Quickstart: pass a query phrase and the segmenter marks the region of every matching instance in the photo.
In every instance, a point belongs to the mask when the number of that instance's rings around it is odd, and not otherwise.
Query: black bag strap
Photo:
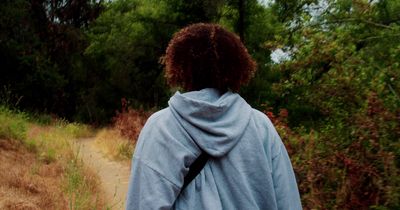
[[[184,183],[181,189],[181,192],[185,189],[190,182],[197,176],[204,167],[210,157],[207,153],[203,151],[200,155],[189,167],[189,171],[187,174],[184,178]]]

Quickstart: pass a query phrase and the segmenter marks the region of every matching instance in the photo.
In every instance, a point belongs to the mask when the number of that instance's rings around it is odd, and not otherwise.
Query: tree
[[[77,94],[80,88],[76,84],[76,72],[83,71],[81,54],[86,43],[85,39],[81,30],[91,21],[96,18],[101,9],[100,4],[93,1],[70,1],[18,0],[16,1],[2,1],[0,5],[1,14],[0,19],[2,41],[0,43],[1,58],[2,65],[2,76],[0,80],[0,85],[3,90],[2,101],[31,111],[52,112],[71,119],[75,111],[75,104],[79,97]]]
[[[91,26],[87,33],[91,43],[84,54],[94,60],[98,68],[98,77],[102,84],[94,84],[89,100],[99,104],[103,101],[103,105],[95,107],[106,111],[105,115],[111,117],[120,104],[120,98],[126,98],[135,107],[158,107],[166,105],[170,91],[164,83],[163,70],[160,60],[164,54],[168,43],[174,32],[189,24],[199,22],[212,22],[218,18],[221,1],[199,1],[170,0],[156,1],[130,0],[117,0],[106,4],[106,9]],[[102,97],[105,93],[107,97]]]
[[[399,3],[392,1],[383,1],[375,2],[342,0],[344,1],[322,1],[304,6],[289,18],[281,19],[287,26],[274,45],[286,46],[291,54],[289,60],[275,65],[273,69],[281,75],[281,80],[273,85],[273,92],[285,102],[279,105],[287,109],[289,114],[289,125],[301,131],[302,137],[291,137],[286,141],[296,152],[291,155],[305,161],[295,165],[300,182],[304,208],[349,209],[394,209],[398,208],[399,195],[393,192],[398,190],[399,179],[391,177],[399,177],[398,160],[400,156],[398,144],[400,125],[396,117],[400,111],[399,84],[396,75],[400,75],[399,66],[400,57],[399,17],[395,11],[399,9]],[[300,146],[310,144],[314,151],[308,151]],[[274,5],[279,8],[286,8],[281,5]],[[308,164],[306,169],[301,165]],[[277,1],[277,4],[287,4]]]

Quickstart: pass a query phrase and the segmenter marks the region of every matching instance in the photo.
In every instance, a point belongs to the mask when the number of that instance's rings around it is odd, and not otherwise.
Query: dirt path
[[[97,173],[103,186],[104,191],[106,195],[107,202],[111,208],[117,210],[121,209],[125,209],[125,200],[128,186],[130,171],[129,167],[118,162],[109,159],[103,155],[100,150],[95,143],[94,138],[80,139],[79,142],[80,149],[79,153],[84,163]]]

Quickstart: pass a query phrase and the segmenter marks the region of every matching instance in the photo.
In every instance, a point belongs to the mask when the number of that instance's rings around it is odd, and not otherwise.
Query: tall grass
[[[30,152],[34,153],[41,162],[45,165],[57,162],[63,169],[62,177],[63,189],[66,198],[69,204],[69,209],[100,209],[104,207],[104,202],[100,193],[99,186],[99,182],[97,176],[86,168],[78,157],[79,153],[75,148],[77,143],[75,140],[93,135],[91,129],[85,125],[74,123],[69,123],[64,120],[56,120],[50,125],[43,126],[36,124],[34,119],[30,119],[27,114],[20,112],[12,111],[4,106],[0,106],[0,139],[12,139],[20,141]]]
[[[66,166],[66,175],[64,179],[64,188],[68,196],[68,204],[70,209],[98,209],[103,207],[103,203],[102,196],[99,192],[99,186],[101,185],[98,179],[94,173],[86,168],[83,163],[79,157],[79,151],[73,154],[75,155],[67,161]]]
[[[65,193],[66,193],[70,209],[94,209],[101,208],[104,204],[102,199],[99,199],[103,196],[99,193],[99,181],[95,174],[87,169],[79,157],[79,150],[76,150],[77,146],[76,139],[90,136],[92,131],[86,126],[75,123],[71,123],[61,120],[58,121],[52,126],[43,127],[33,126],[31,131],[28,136],[29,142],[34,142],[39,158],[46,163],[57,161],[63,165],[65,170],[63,179]]]
[[[125,137],[123,137],[120,133],[120,131],[114,128],[105,128],[98,132],[96,136],[96,143],[103,152],[111,158],[115,160],[123,160],[121,161],[127,160],[129,161],[132,157],[134,149],[134,144]]]

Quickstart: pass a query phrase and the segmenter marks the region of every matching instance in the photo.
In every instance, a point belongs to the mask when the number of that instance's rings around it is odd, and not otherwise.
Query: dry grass
[[[64,196],[62,189],[62,182],[60,178],[64,172],[64,170],[60,164],[55,162],[47,164],[45,164],[38,159],[35,154],[30,152],[19,141],[7,140],[1,139],[0,144],[0,209],[30,209],[34,210],[39,209],[67,209],[67,201]]]
[[[105,195],[100,189],[101,184],[97,175],[97,174],[85,166],[83,164],[81,161],[71,160],[68,164],[66,170],[66,174],[63,179],[63,187],[64,191],[67,195],[68,199],[68,208],[72,210],[73,209],[105,209]]]
[[[105,209],[104,201],[97,175],[86,168],[78,157],[78,153],[74,149],[75,139],[87,137],[94,134],[88,126],[75,123],[69,123],[63,120],[55,120],[51,125],[39,126],[24,113],[12,111],[0,105],[0,209]]]
[[[68,209],[104,209],[104,196],[99,188],[100,184],[97,175],[86,167],[78,156],[78,151],[73,150],[76,144],[75,139],[90,136],[91,134],[90,130],[85,126],[80,130],[81,125],[75,124],[60,123],[53,126],[43,126],[31,125],[27,135],[27,145],[30,150],[34,150],[39,155],[38,159],[47,164],[55,162],[60,164],[64,170],[63,176],[61,177],[62,183],[62,189],[66,198]]]
[[[129,162],[131,160],[136,142],[140,132],[148,118],[153,112],[149,111],[137,110],[127,107],[127,102],[123,100],[122,107],[123,107],[121,112],[117,112],[116,116],[113,119],[113,124],[111,128],[106,128],[100,131],[96,136],[96,142],[104,153],[109,157],[115,160],[120,160]]]
[[[104,153],[109,157],[115,160],[119,160],[128,161],[131,159],[133,152],[134,148],[134,144],[120,134],[120,131],[114,128],[108,128],[100,130],[96,136],[96,143],[103,152]]]

